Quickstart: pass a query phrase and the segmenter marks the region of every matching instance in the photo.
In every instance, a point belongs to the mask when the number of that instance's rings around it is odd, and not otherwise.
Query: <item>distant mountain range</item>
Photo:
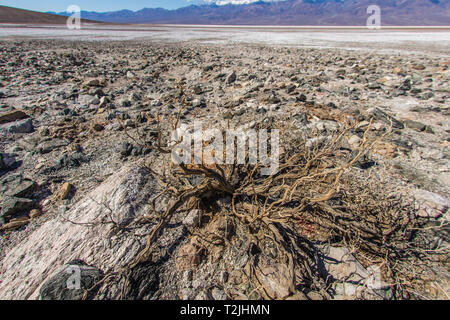
[[[14,8],[9,7],[0,5],[0,23],[5,23],[28,24],[66,24],[67,17],[53,14],[37,12],[33,11]],[[83,19],[82,18],[82,22],[94,22]]]
[[[367,10],[368,6],[375,4],[381,8],[381,24],[385,26],[450,26],[450,0],[284,0],[286,1],[270,2],[259,1],[248,4],[206,5],[192,5],[174,10],[168,10],[160,8],[151,9],[147,8],[137,11],[123,10],[103,13],[82,11],[80,16],[85,20],[98,21],[114,23],[147,24],[188,24],[221,25],[239,25],[322,26],[365,26],[368,17]],[[68,14],[64,12],[58,13],[53,12],[43,13],[0,6],[0,23],[65,23]]]
[[[226,25],[278,25],[351,26],[365,26],[367,19],[367,9],[369,5],[375,4],[381,7],[381,21],[382,25],[400,26],[404,25],[425,26],[433,25],[437,26],[450,25],[450,0],[287,0],[276,2],[268,2],[260,1],[248,4],[206,5],[193,5],[174,10],[168,10],[160,8],[152,9],[147,8],[137,11],[124,10],[104,13],[82,11],[82,17],[91,20],[118,23],[185,24]],[[67,15],[65,12],[58,15]]]

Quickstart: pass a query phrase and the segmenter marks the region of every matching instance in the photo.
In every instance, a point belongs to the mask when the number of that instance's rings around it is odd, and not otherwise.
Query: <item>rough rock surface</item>
[[[146,171],[142,169],[133,169],[125,167],[107,180],[82,199],[72,208],[65,213],[63,208],[55,218],[43,224],[24,241],[7,252],[1,264],[2,281],[0,285],[0,296],[5,299],[38,299],[40,287],[58,272],[59,268],[73,260],[82,260],[103,270],[126,264],[136,253],[142,245],[141,240],[133,238],[116,239],[111,219],[121,225],[126,225],[139,218],[145,213],[147,202],[153,191],[152,182],[148,181]]]

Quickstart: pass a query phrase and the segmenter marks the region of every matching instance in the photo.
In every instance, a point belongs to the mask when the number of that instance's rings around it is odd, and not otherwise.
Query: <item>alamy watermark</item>
[[[214,165],[231,164],[246,165],[248,149],[248,164],[252,165],[261,164],[261,175],[273,175],[277,173],[279,168],[279,130],[270,130],[262,129],[258,130],[252,129],[228,129],[224,131],[217,128],[203,130],[202,121],[194,121],[194,128],[189,128],[186,124],[182,124],[178,129],[172,132],[172,141],[174,145],[172,152],[172,161],[176,164]],[[268,155],[269,151],[270,144],[270,156]]]
[[[67,28],[71,30],[77,30],[81,29],[81,9],[79,6],[75,5],[71,5],[67,8],[66,12],[70,14],[71,14],[68,18],[66,22]]]
[[[80,266],[72,265],[68,267],[67,266],[66,273],[70,275],[66,281],[67,289],[72,290],[80,290],[81,286],[81,270]]]
[[[367,23],[366,24],[368,29],[374,30],[375,29],[381,29],[381,8],[377,5],[370,5],[367,9],[367,14],[370,15],[367,19]]]

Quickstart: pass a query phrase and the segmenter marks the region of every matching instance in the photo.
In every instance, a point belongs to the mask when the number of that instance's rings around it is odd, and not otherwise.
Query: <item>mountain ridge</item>
[[[268,2],[260,1],[248,4],[232,4],[220,5],[214,4],[192,5],[172,10],[160,8],[144,8],[138,11],[124,10],[108,12],[102,12],[82,11],[81,16],[87,19],[106,22],[121,23],[188,24],[223,25],[301,25],[321,26],[346,25],[365,26],[368,16],[367,11],[368,5],[379,5],[381,9],[381,15],[382,25],[403,26],[401,25],[434,26],[450,25],[450,0],[400,0],[395,2],[388,0],[286,0],[277,2]],[[60,15],[69,15],[65,13],[56,13]]]
[[[66,24],[67,20],[67,16],[60,15],[53,13],[45,13],[22,9],[5,6],[0,5],[0,23],[13,23],[36,24]],[[96,21],[87,20],[83,18],[80,22],[87,23],[99,23]]]

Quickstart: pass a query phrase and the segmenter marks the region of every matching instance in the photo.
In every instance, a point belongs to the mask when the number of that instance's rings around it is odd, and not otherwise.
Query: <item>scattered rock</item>
[[[260,257],[257,264],[256,269],[256,276],[264,288],[271,299],[283,299],[287,297],[292,294],[295,290],[293,281],[293,276],[287,265],[284,264],[274,263],[263,257]]]
[[[135,73],[131,71],[128,71],[126,75],[128,79],[133,79],[137,77]]]
[[[88,87],[103,87],[104,85],[103,81],[99,79],[92,79],[85,81],[83,84],[83,86]]]
[[[16,154],[6,153],[0,153],[0,170],[8,170],[14,168],[17,163],[16,158],[17,155]]]
[[[4,113],[0,113],[0,124],[2,124],[15,121],[24,119],[28,117],[28,116],[25,112],[17,110],[13,110],[15,111],[12,111]]]
[[[236,74],[237,73],[233,72],[227,76],[226,81],[227,84],[231,84],[235,82],[237,78]]]
[[[384,178],[401,191],[409,191],[411,185],[421,189],[416,197],[419,220],[436,227],[449,218],[448,201],[448,133],[448,65],[440,52],[423,55],[380,55],[374,52],[333,49],[294,48],[234,45],[224,51],[222,46],[199,46],[195,43],[152,45],[132,41],[125,45],[106,41],[99,44],[73,42],[62,50],[52,40],[22,41],[3,45],[0,101],[0,196],[3,230],[19,230],[3,238],[0,264],[0,299],[37,299],[41,286],[55,277],[67,261],[80,259],[103,270],[119,270],[133,259],[146,244],[145,237],[159,221],[157,213],[165,212],[172,199],[145,169],[129,168],[128,164],[149,162],[157,173],[163,166],[157,152],[126,141],[125,128],[131,136],[150,143],[158,136],[157,123],[162,129],[164,146],[171,122],[181,108],[180,126],[199,118],[212,128],[280,128],[281,155],[291,157],[286,135],[303,145],[304,139],[313,152],[305,155],[306,162],[345,126],[360,123],[331,154],[344,161],[353,157],[365,131],[370,141],[380,139],[345,172]],[[310,291],[309,283],[294,277],[268,236],[249,233],[239,221],[225,213],[251,199],[226,197],[215,193],[200,203],[214,210],[202,217],[200,210],[177,211],[156,240],[148,261],[127,273],[132,284],[126,298],[195,299],[259,298],[254,286],[258,284],[276,299],[320,300],[330,298],[322,291]],[[371,268],[358,263],[359,255],[334,251],[310,268],[315,273],[323,267],[328,292],[334,299],[346,299],[354,293],[361,298],[391,298],[392,292],[385,284],[360,291]],[[43,285],[43,299],[77,299],[60,288]],[[114,282],[99,289],[95,299],[116,299],[121,286]],[[443,228],[435,228],[440,236],[424,240],[433,250],[446,244]],[[74,192],[58,190],[66,180],[78,186],[76,201],[67,201]],[[193,175],[180,182],[196,186],[203,181],[202,175]],[[253,236],[258,236],[261,252],[247,246]],[[254,268],[251,282],[243,273],[250,262]],[[10,206],[11,197],[28,203]],[[302,264],[296,266],[295,277],[302,276]],[[314,230],[309,233],[302,229],[302,236],[315,238]],[[328,202],[339,204],[340,192]],[[331,170],[337,167],[333,160],[325,164]],[[374,118],[372,129],[367,131],[370,118]],[[42,210],[33,208],[39,206],[47,215],[41,219]],[[387,132],[392,121],[394,128],[392,133]],[[322,170],[313,163],[312,171]],[[430,196],[423,188],[436,193]]]
[[[29,217],[32,219],[34,219],[42,215],[42,210],[38,209],[32,209],[29,214]]]
[[[231,239],[231,238],[234,233],[234,226],[231,220],[227,218],[223,217],[220,217],[216,219],[211,223],[210,223],[207,229],[207,232],[214,236],[215,236],[221,239]]]
[[[360,137],[356,135],[352,135],[349,139],[348,137],[348,142],[350,146],[354,149],[359,147],[361,140],[361,138]]]
[[[6,170],[8,168],[4,162],[3,161],[3,156],[1,152],[0,154],[0,170]]]
[[[7,192],[8,197],[9,196],[16,197],[22,197],[33,191],[36,186],[36,184],[34,181],[25,179],[26,180],[21,181],[19,185],[12,190]]]
[[[3,201],[2,206],[1,217],[12,217],[17,214],[25,211],[28,210],[34,206],[34,201],[29,199],[24,198],[12,197],[6,197]]]
[[[383,299],[390,298],[392,294],[391,288],[382,281],[378,266],[373,266],[370,272],[359,263],[347,248],[343,247],[322,246],[322,251],[324,255],[324,260],[325,272],[334,279],[334,289],[335,293],[333,299],[338,300],[342,300],[362,298],[370,299],[379,298]]]
[[[202,263],[204,256],[205,258],[206,250],[198,242],[197,238],[194,237],[186,244],[179,249],[176,258],[176,267],[178,271],[182,271],[192,269],[198,266]]]
[[[105,96],[104,96],[100,98],[99,103],[99,107],[102,108],[106,106],[109,101],[107,97]]]
[[[417,131],[425,131],[425,130],[427,126],[424,124],[417,121],[410,120],[406,120],[404,121],[403,121],[407,128],[413,129]]]
[[[0,130],[3,134],[24,133],[30,133],[34,131],[34,128],[31,119],[26,119],[22,120],[19,120],[14,122],[10,122],[5,124],[1,124],[0,126]]]
[[[76,260],[78,261],[73,261],[62,267],[61,270],[45,282],[40,289],[40,296],[41,300],[82,300],[86,290],[93,288],[95,284],[99,281],[103,273],[100,269],[88,265],[82,261]],[[91,296],[96,292],[90,292]]]
[[[127,142],[122,142],[124,143],[120,144],[118,152],[119,152],[122,157],[126,157],[130,155],[131,155],[133,149],[133,145],[131,143]]]
[[[70,143],[69,141],[62,139],[51,139],[53,140],[43,142],[38,145],[37,147],[38,153],[39,151],[42,155],[43,154],[49,153],[56,149],[69,145]]]
[[[417,215],[421,217],[428,218],[432,218],[436,219],[447,213],[450,207],[450,200],[439,195],[435,193],[421,189],[417,189],[412,192],[417,202],[416,205],[416,209],[418,209]]]
[[[102,124],[98,123],[94,123],[92,127],[93,130],[97,132],[103,131],[104,130],[104,126]]]
[[[373,117],[376,121],[377,120],[381,121],[389,125],[392,123],[393,128],[402,129],[404,129],[404,124],[399,121],[392,116],[389,115],[378,107],[373,107],[375,108],[371,108],[366,111],[369,116],[369,117]]]
[[[191,210],[183,221],[183,224],[189,229],[198,226],[200,222],[201,216],[201,211],[197,209],[193,209],[195,210]]]
[[[13,219],[9,222],[1,226],[0,229],[2,231],[8,231],[15,230],[22,227],[23,226],[27,225],[29,223],[29,219],[27,218],[20,218],[16,219]]]
[[[71,193],[73,189],[73,185],[68,182],[67,182],[63,184],[61,188],[56,195],[56,199],[59,200],[64,200],[68,198]]]

